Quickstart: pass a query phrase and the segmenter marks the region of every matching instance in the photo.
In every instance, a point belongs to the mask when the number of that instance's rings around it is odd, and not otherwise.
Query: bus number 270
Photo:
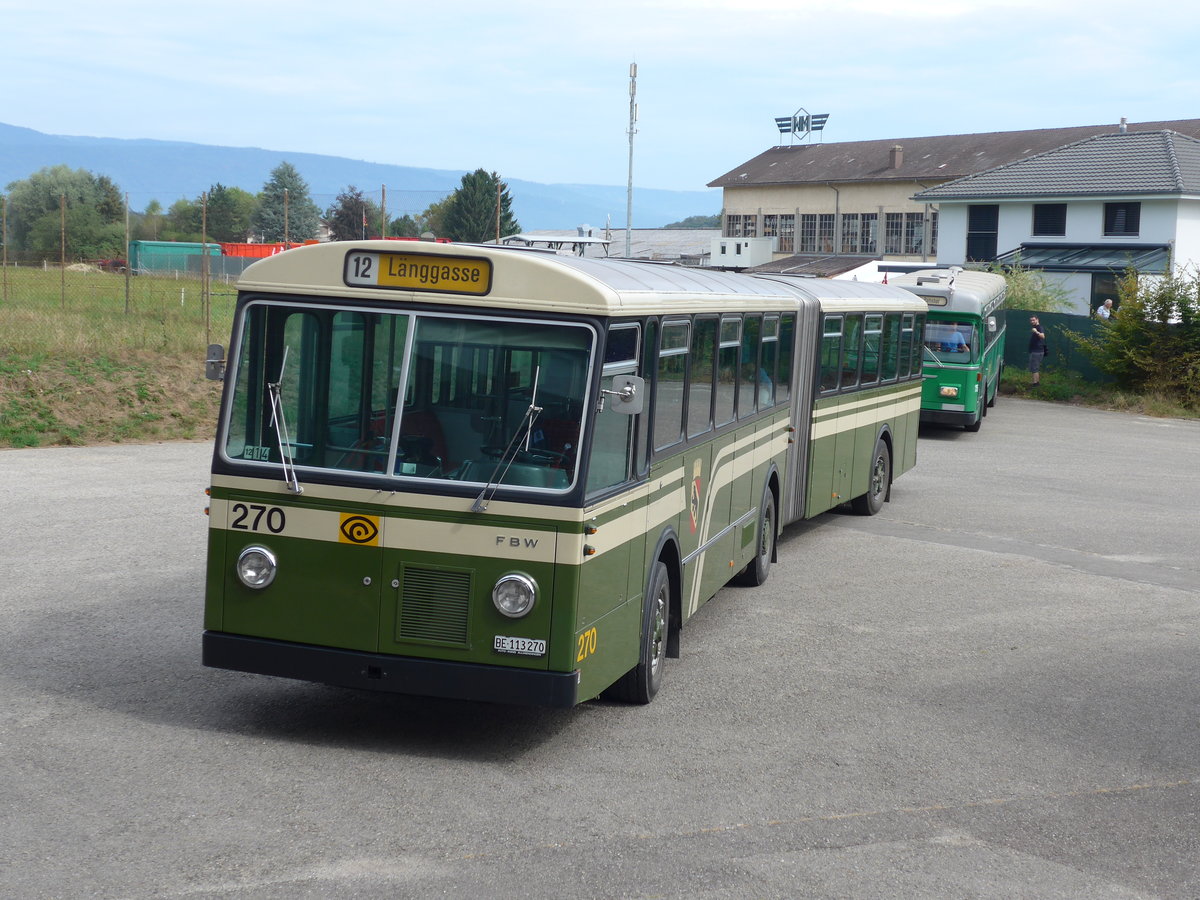
[[[593,627],[579,635],[578,640],[578,647],[577,662],[580,662],[596,652],[597,644],[597,628]]]
[[[283,532],[285,525],[285,514],[283,509],[278,507],[270,507],[258,504],[235,503],[232,508],[234,518],[230,527],[239,530],[260,531],[264,528],[275,535]]]

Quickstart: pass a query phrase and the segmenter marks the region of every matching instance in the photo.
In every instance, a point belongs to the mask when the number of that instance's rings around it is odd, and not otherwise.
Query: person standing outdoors
[[[1045,331],[1041,328],[1038,316],[1030,316],[1031,330],[1029,345],[1029,370],[1032,375],[1032,385],[1037,386],[1040,382],[1040,368],[1045,355]]]

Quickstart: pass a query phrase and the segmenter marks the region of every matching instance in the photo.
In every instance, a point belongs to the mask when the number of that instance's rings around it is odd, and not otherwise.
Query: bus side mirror
[[[613,378],[610,390],[601,390],[602,400],[606,398],[610,400],[612,412],[630,415],[635,415],[642,412],[645,383],[641,377],[630,375],[618,375]]]
[[[997,320],[995,316],[989,316],[987,320],[987,329],[989,333],[995,333],[997,330]]]
[[[218,344],[212,344],[208,346],[205,364],[205,373],[206,379],[217,381],[223,380],[225,369],[225,361],[224,348]]]

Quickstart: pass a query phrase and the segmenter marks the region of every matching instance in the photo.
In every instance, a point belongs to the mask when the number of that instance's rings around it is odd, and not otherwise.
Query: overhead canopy
[[[1167,274],[1170,257],[1170,245],[1054,244],[1023,244],[1018,248],[996,257],[996,262],[1003,266],[1012,266],[1049,271],[1072,272],[1119,272],[1130,268],[1146,274]]]

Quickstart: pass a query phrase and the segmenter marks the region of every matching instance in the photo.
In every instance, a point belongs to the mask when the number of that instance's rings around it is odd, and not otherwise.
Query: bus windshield
[[[954,362],[968,362],[974,359],[978,346],[975,340],[975,326],[969,322],[951,322],[927,320],[924,335],[925,346],[939,361]]]
[[[229,460],[294,465],[296,470],[317,469],[561,490],[574,484],[593,345],[593,331],[585,326],[522,320],[350,310],[255,302],[246,308],[240,348],[234,364],[232,404],[223,446]]]

